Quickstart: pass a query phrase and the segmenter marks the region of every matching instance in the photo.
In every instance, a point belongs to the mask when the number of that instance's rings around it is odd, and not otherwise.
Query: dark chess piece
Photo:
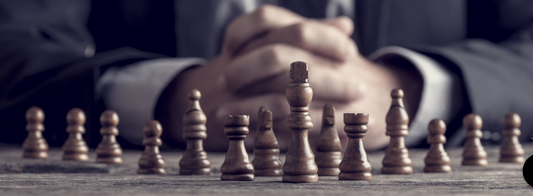
[[[427,141],[430,145],[430,148],[425,159],[425,163],[424,172],[451,172],[451,167],[449,166],[450,162],[450,159],[443,146],[444,143],[446,143],[446,138],[444,135],[446,131],[446,124],[440,119],[433,119],[428,126],[429,136],[427,137]]]
[[[279,156],[280,151],[278,142],[272,129],[273,128],[272,117],[272,112],[265,106],[261,106],[258,113],[258,117],[257,134],[256,139],[254,145],[254,158],[252,162],[255,170],[254,172],[255,176],[282,176],[282,171],[281,169],[282,165]]]
[[[345,125],[344,130],[349,138],[348,145],[343,158],[339,166],[340,170],[339,176],[339,180],[371,180],[372,176],[371,172],[372,168],[370,164],[367,159],[366,153],[363,144],[362,139],[368,130],[368,126],[367,128],[369,113],[360,113],[356,114],[352,113],[344,113],[344,121]]]
[[[183,152],[183,156],[180,162],[180,175],[209,175],[211,170],[211,165],[206,152],[203,148],[203,140],[207,138],[205,122],[206,124],[206,116],[200,106],[199,101],[201,97],[201,93],[196,89],[192,89],[188,96],[190,101],[188,109],[183,118],[183,138],[187,140],[187,149]]]
[[[145,146],[145,150],[142,155],[138,162],[139,168],[137,171],[138,174],[167,174],[164,168],[165,164],[165,161],[160,153],[159,148],[162,144],[160,137],[162,133],[162,128],[159,122],[155,120],[151,120],[144,126],[143,130],[145,137],[143,140],[143,145]]]
[[[26,129],[28,131],[28,135],[22,145],[23,151],[23,158],[27,158],[42,159],[48,158],[48,145],[45,139],[43,138],[42,133],[45,129],[43,124],[45,116],[43,111],[40,107],[33,106],[27,110],[26,114],[26,118],[27,122]]]
[[[118,136],[119,132],[116,126],[117,126],[119,122],[119,118],[115,111],[109,110],[105,110],[102,114],[100,118],[100,122],[102,126],[99,133],[103,136],[102,140],[96,149],[97,157],[96,162],[100,163],[121,164],[123,161],[121,157],[122,153],[122,149],[116,140],[116,136]]]
[[[505,116],[504,121],[504,128],[503,135],[505,138],[500,148],[500,157],[499,162],[516,163],[522,163],[525,161],[524,156],[524,150],[518,139],[521,134],[521,132],[519,128],[521,123],[521,119],[519,115],[515,113],[510,113]]]
[[[339,137],[337,131],[335,127],[335,109],[331,104],[326,104],[323,109],[322,127],[320,133],[318,142],[315,153],[315,160],[318,167],[318,176],[338,176],[340,171],[339,167],[342,157],[342,148]]]
[[[89,150],[87,145],[82,136],[85,132],[84,124],[86,120],[86,117],[82,109],[77,108],[72,108],[67,114],[66,118],[68,125],[66,131],[69,135],[62,148],[64,154],[62,158],[63,160],[86,161],[90,160],[87,154]]]
[[[390,143],[386,150],[384,158],[382,162],[383,166],[382,171],[383,174],[412,174],[413,170],[411,166],[412,162],[409,157],[408,150],[405,146],[405,142],[404,137],[408,135],[408,128],[409,118],[403,104],[403,98],[404,94],[401,89],[394,89],[391,93],[392,101],[391,106],[386,116],[386,135],[390,136]]]
[[[286,182],[305,183],[318,181],[318,177],[317,173],[318,169],[315,160],[314,155],[309,145],[308,132],[313,126],[311,118],[309,115],[309,104],[311,103],[313,93],[312,89],[307,81],[308,77],[308,67],[306,63],[302,62],[295,62],[290,65],[290,77],[291,81],[286,91],[287,100],[290,106],[290,114],[287,121],[287,126],[291,131],[291,140],[290,145],[286,154],[286,160],[282,168],[283,173],[282,180]]]
[[[463,118],[463,125],[466,129],[466,133],[465,137],[467,141],[466,142],[463,148],[463,156],[462,165],[484,166],[488,165],[486,158],[487,154],[479,139],[483,137],[481,130],[482,125],[482,121],[481,117],[475,114],[469,114]]]
[[[227,153],[224,162],[221,167],[221,174],[222,172],[221,180],[226,181],[250,181],[254,180],[254,168],[250,161],[244,144],[244,140],[249,132],[248,126],[249,124],[249,115],[224,115],[224,132],[230,141]]]

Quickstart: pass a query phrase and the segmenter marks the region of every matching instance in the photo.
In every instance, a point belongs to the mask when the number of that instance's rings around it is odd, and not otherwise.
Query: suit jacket
[[[85,0],[72,1],[68,0],[0,0],[0,142],[21,143],[26,136],[24,114],[27,108],[34,105],[42,107],[46,115],[44,136],[51,145],[61,146],[66,138],[65,114],[73,107],[81,107],[87,114],[87,133],[84,137],[92,147],[99,141],[99,114],[106,108],[94,91],[94,84],[105,70],[112,66],[126,66],[138,61],[164,57],[195,57],[212,58],[220,52],[224,28],[231,20],[247,11],[243,1],[236,0],[228,1],[206,0],[202,1],[164,0],[155,1]],[[342,1],[333,13],[330,8],[333,1],[317,0],[265,0],[255,2],[276,4],[306,17],[318,18],[347,15],[354,20],[355,30],[352,36],[362,54],[367,55],[380,48],[387,46],[399,46],[411,49],[435,59],[461,78],[465,102],[461,106],[462,110],[450,124],[447,136],[451,137],[460,126],[462,117],[469,112],[475,112],[483,118],[483,129],[499,132],[503,129],[502,118],[508,112],[517,112],[523,119],[521,140],[529,140],[533,130],[533,112],[533,87],[533,1],[441,0],[372,0]],[[222,11],[227,13],[223,19],[216,18],[215,14]],[[344,10],[340,5],[351,7]]]

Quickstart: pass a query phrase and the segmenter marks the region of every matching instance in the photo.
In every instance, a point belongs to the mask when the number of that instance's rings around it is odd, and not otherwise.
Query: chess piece
[[[248,126],[249,124],[249,115],[224,115],[224,132],[230,141],[227,153],[224,162],[221,167],[221,174],[222,172],[221,180],[226,181],[250,181],[254,180],[254,166],[250,163],[247,152],[244,145],[244,140],[249,132]]]
[[[337,131],[335,127],[335,109],[331,104],[326,104],[323,109],[322,127],[320,132],[319,139],[316,149],[315,154],[315,160],[318,167],[318,176],[338,176],[340,171],[339,169],[339,165],[341,161],[342,153],[341,154],[342,148],[339,137]]]
[[[201,97],[201,92],[194,88],[188,95],[189,101],[190,99],[189,107],[183,118],[183,138],[187,140],[187,149],[183,152],[183,156],[180,162],[180,175],[209,175],[211,170],[211,165],[206,152],[203,148],[203,140],[207,138],[205,122],[206,124],[206,116],[200,107],[199,100]]]
[[[318,170],[317,165],[315,162],[314,155],[309,145],[308,132],[313,126],[311,118],[309,115],[309,104],[311,103],[313,93],[312,89],[307,81],[308,77],[308,67],[306,63],[302,62],[293,62],[290,66],[290,77],[291,81],[288,88],[286,90],[286,95],[290,108],[291,113],[288,117],[287,126],[291,131],[291,140],[290,145],[286,154],[286,160],[282,168],[283,173],[282,180],[286,182],[306,183],[311,182],[317,182],[318,178],[317,172]]]
[[[162,128],[159,122],[155,120],[151,120],[144,126],[143,130],[145,137],[143,140],[143,145],[145,146],[145,150],[142,155],[138,162],[139,168],[137,171],[138,174],[167,174],[164,168],[165,162],[162,156],[159,151],[159,148],[162,144],[160,137],[162,133]]]
[[[382,162],[383,166],[382,171],[383,174],[409,174],[413,173],[412,162],[408,154],[408,150],[405,146],[405,142],[404,137],[408,135],[408,128],[409,118],[403,104],[403,98],[404,94],[402,89],[394,89],[391,93],[392,101],[391,106],[386,116],[386,135],[390,136],[390,143],[386,150],[384,158]]]
[[[362,139],[368,130],[368,126],[367,128],[369,113],[360,113],[356,114],[352,113],[344,113],[344,121],[345,125],[344,130],[349,138],[348,145],[343,158],[339,166],[340,171],[339,176],[339,180],[371,180],[372,176],[371,172],[372,168],[370,164],[367,159],[366,153],[363,144]]]
[[[481,131],[482,123],[482,119],[478,115],[474,114],[469,114],[463,118],[463,125],[466,129],[466,133],[465,137],[467,140],[463,148],[463,156],[462,165],[484,166],[488,165],[486,158],[487,154],[479,139],[483,136]]]
[[[523,156],[524,154],[524,150],[519,142],[518,137],[522,134],[519,128],[521,123],[521,119],[519,115],[515,113],[510,113],[505,116],[504,121],[504,128],[503,135],[505,138],[500,148],[500,157],[499,162],[519,163],[523,163],[525,160]]]
[[[117,126],[119,122],[119,118],[115,111],[109,110],[105,110],[100,117],[100,122],[102,126],[99,133],[103,136],[102,140],[96,149],[97,157],[95,162],[101,163],[120,164],[123,162],[121,157],[122,153],[122,150],[120,146],[116,141],[116,137],[119,133]]]
[[[27,122],[26,129],[28,131],[28,135],[23,144],[23,158],[28,158],[41,159],[48,158],[48,145],[45,139],[43,138],[42,133],[44,131],[44,127],[43,123],[44,119],[44,113],[42,109],[38,107],[34,106],[27,110],[26,114],[26,118]]]
[[[64,153],[62,159],[64,160],[85,161],[90,160],[87,154],[89,150],[87,145],[82,136],[85,131],[84,124],[86,120],[86,117],[82,109],[77,108],[72,108],[67,114],[66,118],[68,125],[66,131],[69,135],[62,148]]]
[[[281,176],[282,174],[281,168],[282,166],[279,156],[280,151],[278,142],[276,138],[272,129],[273,125],[272,120],[272,112],[265,106],[261,106],[258,113],[258,117],[257,134],[256,139],[254,145],[254,158],[252,162],[255,170],[254,172],[255,176]]]
[[[444,149],[443,144],[446,143],[446,137],[444,136],[446,129],[446,124],[440,119],[433,119],[428,126],[429,136],[427,137],[427,141],[430,145],[430,148],[425,159],[425,163],[424,172],[451,172],[451,167],[449,166],[450,162],[450,158]]]

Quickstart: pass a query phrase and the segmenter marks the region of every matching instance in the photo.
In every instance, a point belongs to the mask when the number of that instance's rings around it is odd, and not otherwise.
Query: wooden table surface
[[[423,173],[424,160],[426,149],[409,149],[410,156],[413,161],[414,175],[385,175],[380,173],[381,167],[381,161],[384,155],[383,151],[367,153],[369,160],[372,165],[373,180],[369,181],[339,181],[337,177],[320,177],[317,183],[296,184],[282,182],[280,177],[258,177],[252,182],[220,181],[220,167],[224,160],[224,153],[207,153],[212,165],[212,174],[208,176],[182,176],[178,175],[181,151],[166,151],[161,152],[166,162],[166,168],[168,175],[140,175],[136,174],[138,160],[143,151],[129,150],[124,151],[124,165],[110,165],[94,163],[94,161],[84,163],[65,161],[61,161],[61,151],[58,147],[50,149],[50,157],[46,160],[30,160],[21,158],[22,151],[19,146],[0,145],[0,195],[37,195],[41,196],[76,195],[183,195],[229,195],[233,196],[244,195],[361,195],[468,195],[533,195],[533,188],[525,182],[522,173],[522,164],[506,164],[498,163],[499,151],[499,146],[485,146],[488,154],[489,167],[460,166],[462,149],[448,149],[451,160],[452,173],[443,174]],[[526,158],[533,154],[533,144],[523,145],[526,152]],[[89,155],[93,161],[96,156],[92,148]],[[282,154],[281,161],[285,160]]]

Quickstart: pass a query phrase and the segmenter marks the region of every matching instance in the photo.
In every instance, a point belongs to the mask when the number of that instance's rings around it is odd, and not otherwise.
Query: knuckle
[[[264,5],[260,7],[257,10],[252,13],[252,16],[257,22],[262,21],[267,21],[271,18],[275,16],[274,15],[276,8],[275,6],[268,5]]]
[[[261,57],[263,60],[263,62],[267,62],[267,65],[271,66],[274,65],[278,65],[282,63],[285,48],[286,47],[281,44],[273,44],[267,46],[261,56]]]
[[[290,29],[290,34],[292,38],[291,40],[296,43],[300,45],[302,45],[306,43],[306,40],[308,40],[310,31],[310,27],[309,24],[305,23],[294,24]]]

